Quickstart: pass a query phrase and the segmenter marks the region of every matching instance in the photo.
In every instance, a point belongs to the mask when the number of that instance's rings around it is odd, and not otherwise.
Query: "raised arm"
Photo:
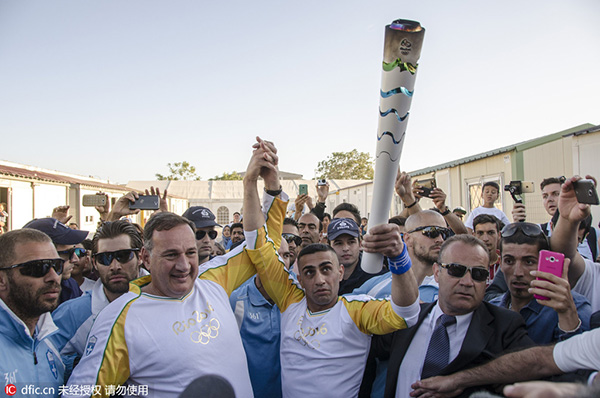
[[[394,224],[382,224],[371,228],[369,232],[365,235],[362,245],[365,251],[379,253],[387,257],[389,266],[392,273],[392,302],[398,306],[405,307],[411,306],[418,301],[418,288],[416,279],[411,268],[411,264],[406,247],[401,238],[399,227]]]
[[[550,240],[552,250],[563,253],[571,262],[568,275],[571,288],[575,285],[583,273],[585,268],[585,263],[582,256],[577,252],[578,240],[577,236],[579,223],[590,214],[590,206],[578,203],[574,190],[573,183],[581,179],[578,175],[569,179],[562,185],[558,203],[558,210],[560,214],[557,224],[554,228]]]
[[[466,234],[468,231],[461,219],[454,214],[448,207],[445,202],[446,202],[447,195],[445,193],[441,188],[433,188],[431,194],[431,199],[433,200],[434,204],[444,218],[449,227],[453,230],[455,234]]]

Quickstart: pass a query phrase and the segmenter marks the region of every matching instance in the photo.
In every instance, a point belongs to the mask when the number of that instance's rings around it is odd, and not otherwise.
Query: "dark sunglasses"
[[[294,242],[296,246],[300,246],[302,243],[302,238],[294,234],[290,233],[283,233],[282,236],[288,243],[290,243]]]
[[[87,254],[87,250],[83,248],[72,248],[67,250],[58,251],[59,256],[60,256],[66,260],[70,260],[73,256],[74,253],[78,258],[81,258]]]
[[[197,232],[196,230],[196,240],[203,240],[207,233],[209,237],[212,240],[216,239],[218,232],[214,230],[209,231],[207,232],[202,230],[198,230]]]
[[[20,267],[20,273],[25,276],[29,276],[39,278],[45,276],[52,267],[59,276],[62,273],[65,260],[59,258],[54,259],[48,259],[34,260],[10,266],[11,267],[0,268],[0,270],[6,270],[15,268]]]
[[[460,264],[454,263],[445,264],[443,263],[438,263],[441,267],[446,269],[449,275],[458,278],[462,278],[466,273],[468,269],[471,274],[472,280],[479,282],[486,282],[490,272],[486,269],[481,267],[468,267]]]
[[[504,238],[511,237],[520,230],[524,234],[529,237],[535,238],[541,235],[545,235],[543,231],[539,225],[527,222],[516,222],[507,225],[502,229],[501,233],[501,237]]]
[[[102,265],[109,266],[112,262],[115,258],[119,263],[123,264],[128,262],[132,260],[135,252],[141,250],[137,248],[132,248],[130,249],[126,249],[110,252],[106,252],[98,253],[94,255],[96,262]]]
[[[434,239],[441,235],[442,239],[445,240],[453,234],[448,228],[436,226],[420,226],[407,233],[411,233],[421,231],[423,235],[429,238]]]

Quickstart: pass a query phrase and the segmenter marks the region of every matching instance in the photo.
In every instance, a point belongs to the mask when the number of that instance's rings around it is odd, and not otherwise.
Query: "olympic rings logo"
[[[208,324],[203,324],[199,331],[194,331],[190,334],[190,338],[192,342],[201,344],[205,345],[209,343],[211,339],[218,337],[219,333],[220,326],[220,322],[215,318],[211,318]]]

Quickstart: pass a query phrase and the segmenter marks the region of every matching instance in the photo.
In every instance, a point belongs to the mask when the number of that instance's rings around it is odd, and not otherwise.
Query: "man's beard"
[[[22,319],[26,319],[37,318],[46,312],[50,312],[57,308],[61,287],[57,282],[46,283],[36,291],[32,291],[32,288],[24,285],[15,281],[13,277],[9,273],[8,278],[10,285],[10,289],[7,298],[6,303],[17,316]],[[59,293],[55,299],[51,300],[45,300],[41,297],[46,293],[57,289]]]

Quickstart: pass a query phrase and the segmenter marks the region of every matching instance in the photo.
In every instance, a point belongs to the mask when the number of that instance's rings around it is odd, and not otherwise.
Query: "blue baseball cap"
[[[87,237],[89,233],[88,231],[75,230],[70,228],[66,225],[54,218],[43,218],[41,219],[35,219],[27,223],[23,228],[29,228],[38,230],[45,233],[50,237],[54,244],[67,245],[74,245],[83,242]]]
[[[347,234],[357,238],[360,234],[358,224],[354,220],[347,218],[333,218],[328,227],[327,236],[330,241],[335,239],[339,236],[343,234]]]
[[[215,216],[210,209],[202,206],[195,206],[188,208],[181,216],[191,221],[195,224],[196,228],[201,228],[215,226],[221,227],[221,225],[217,224],[215,220]]]

